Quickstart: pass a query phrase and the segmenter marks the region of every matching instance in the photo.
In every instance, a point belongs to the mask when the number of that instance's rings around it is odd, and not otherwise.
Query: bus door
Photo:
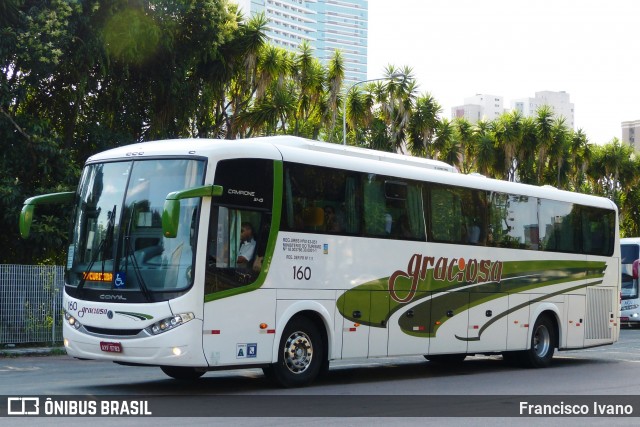
[[[265,255],[271,227],[273,191],[273,161],[259,159],[235,159],[218,162],[214,183],[223,187],[223,196],[213,198],[210,212],[205,273],[203,345],[205,356],[212,367],[218,364],[249,364],[271,362],[275,335],[267,331],[275,328],[276,298],[275,289],[262,289],[266,274],[261,267]]]

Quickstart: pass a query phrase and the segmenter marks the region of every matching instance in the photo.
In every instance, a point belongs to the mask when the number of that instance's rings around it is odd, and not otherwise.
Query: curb
[[[66,355],[66,351],[64,347],[35,347],[33,348],[4,348],[0,349],[0,358],[28,357],[29,356],[45,356],[62,355]]]

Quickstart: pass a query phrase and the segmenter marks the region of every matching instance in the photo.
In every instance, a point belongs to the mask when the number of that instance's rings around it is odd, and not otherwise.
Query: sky
[[[382,77],[387,65],[412,67],[419,93],[431,93],[443,108],[442,117],[451,118],[451,107],[464,104],[464,99],[479,93],[502,96],[505,108],[510,108],[513,99],[535,96],[536,91],[566,91],[574,105],[576,131],[581,128],[592,143],[603,144],[621,136],[621,121],[640,120],[640,1],[631,0],[369,0],[368,78]]]

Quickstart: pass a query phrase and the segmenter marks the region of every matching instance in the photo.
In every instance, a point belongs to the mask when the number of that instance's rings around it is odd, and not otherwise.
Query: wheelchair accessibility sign
[[[236,358],[238,359],[251,358],[255,358],[257,355],[257,343],[244,343],[242,344],[237,344],[236,354]]]
[[[124,272],[116,272],[114,284],[115,289],[121,289],[125,288],[126,277],[126,273]]]

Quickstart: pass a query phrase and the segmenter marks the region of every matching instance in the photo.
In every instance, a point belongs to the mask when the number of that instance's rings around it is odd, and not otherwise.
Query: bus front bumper
[[[172,330],[156,335],[144,337],[127,337],[91,334],[78,330],[64,322],[63,329],[64,344],[68,355],[79,359],[107,360],[122,363],[164,366],[179,366],[206,367],[207,363],[202,350],[202,320],[194,319]]]

